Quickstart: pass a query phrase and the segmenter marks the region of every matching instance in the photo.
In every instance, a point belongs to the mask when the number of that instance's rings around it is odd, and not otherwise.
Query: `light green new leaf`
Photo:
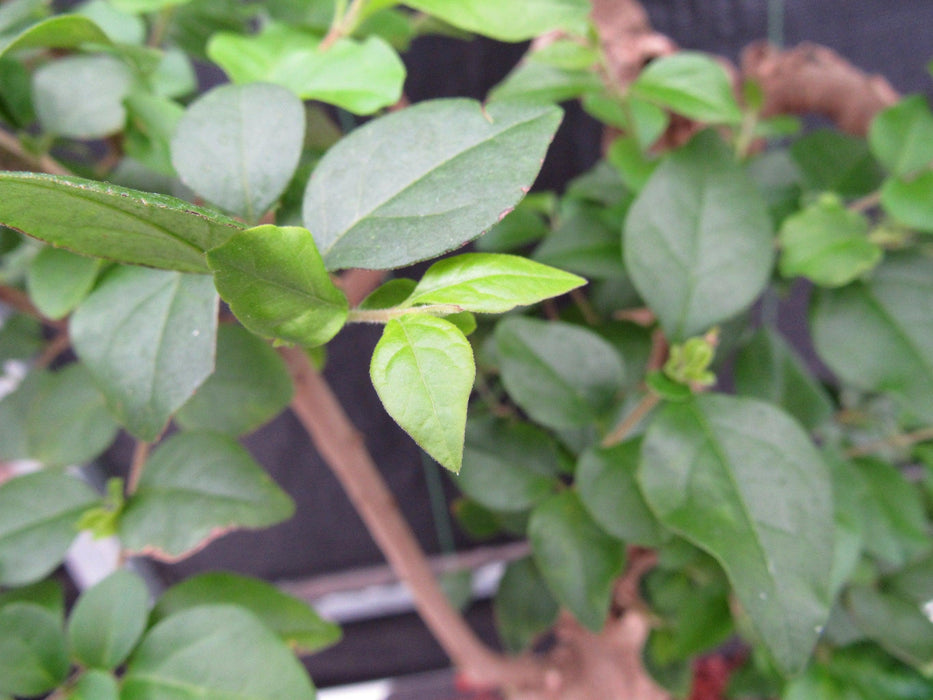
[[[176,560],[235,528],[257,529],[270,526],[291,517],[294,511],[294,503],[259,466],[246,450],[232,439],[219,433],[178,433],[161,444],[148,461],[136,491],[129,500],[120,522],[120,537],[126,549],[168,561]]]
[[[912,178],[891,178],[885,181],[881,191],[881,205],[885,211],[901,223],[922,232],[933,233],[933,171],[925,171],[921,174]]]
[[[610,343],[594,332],[582,327],[560,322],[548,322],[522,317],[508,317],[498,323],[495,335],[503,383],[511,398],[538,423],[557,429],[583,427],[596,421],[611,408],[624,380],[624,370],[621,358]]]
[[[518,42],[533,38],[555,29],[577,30],[586,23],[591,9],[589,0],[526,0],[520,3],[491,0],[461,0],[457,2],[446,0],[403,0],[405,5],[434,16],[456,27],[507,42]]]
[[[494,602],[494,611],[497,630],[504,645],[509,651],[516,654],[524,651],[532,645],[536,638],[550,629],[556,621],[559,613],[559,608],[531,556],[509,563],[496,591]]]
[[[652,61],[631,86],[630,93],[637,98],[653,103],[694,120],[716,124],[720,123],[735,124],[741,121],[742,114],[735,97],[730,79],[723,66],[710,56],[696,52],[682,51],[669,56],[662,57]]]
[[[128,663],[121,690],[121,700],[148,700],[178,696],[181,687],[188,696],[219,699],[246,698],[253,700],[314,700],[315,691],[304,669],[288,647],[255,617],[241,608],[228,605],[204,605],[176,613],[159,622],[148,632]]]
[[[361,41],[349,38],[341,38],[325,50],[319,50],[321,37],[293,27],[273,23],[257,35],[251,36],[222,32],[213,35],[207,49],[210,58],[226,72],[234,83],[267,82],[286,88],[302,99],[313,99],[329,103],[358,114],[371,114],[398,101],[401,96],[405,75],[405,68],[397,53],[381,38],[372,35]]]
[[[128,112],[128,120],[124,136],[124,151],[127,157],[139,162],[161,175],[174,178],[176,171],[171,162],[170,144],[173,134],[185,112],[184,108],[178,103],[171,99],[146,92],[137,91],[128,96],[125,101]]]
[[[868,221],[863,214],[848,210],[839,198],[833,195],[825,195],[801,211],[786,218],[781,227],[778,239],[782,250],[779,263],[780,274],[788,278],[803,276],[822,287],[837,287],[847,284],[876,266],[881,261],[883,254],[881,247],[868,238]]]
[[[30,264],[27,276],[27,289],[31,300],[43,315],[53,319],[61,319],[69,313],[85,298],[92,288],[101,265],[101,260],[76,255],[66,250],[46,246],[37,254]]]
[[[414,313],[389,321],[374,351],[370,371],[372,382],[387,412],[423,449],[443,466],[456,473],[461,470],[467,406],[475,375],[473,352],[469,342],[458,328],[448,321],[423,314]]]
[[[0,223],[57,246],[61,246],[82,254],[130,263],[190,272],[209,272],[203,253],[222,243],[244,226],[235,220],[172,197],[138,191],[85,179],[30,173],[0,172]]]
[[[142,635],[147,623],[149,603],[149,593],[145,583],[138,575],[122,568],[82,593],[69,617],[68,636],[73,656],[84,666],[107,670],[114,669],[125,660]]]
[[[176,423],[185,430],[212,430],[236,437],[251,432],[276,416],[288,405],[293,393],[292,382],[281,356],[263,340],[236,324],[224,324],[218,329],[216,369],[175,416]]]
[[[668,338],[676,342],[700,334],[749,306],[763,289],[770,275],[774,256],[771,221],[765,203],[730,151],[715,133],[706,130],[659,165],[629,210],[624,227],[623,245],[626,267],[637,290],[656,314]]]
[[[587,70],[571,70],[532,61],[526,61],[518,65],[504,80],[491,90],[488,97],[489,101],[509,99],[558,103],[574,99],[586,94],[603,89],[603,84],[597,73]]]
[[[179,122],[171,141],[171,161],[182,181],[207,200],[227,211],[251,221],[257,221],[285,190],[298,164],[305,133],[305,117],[302,102],[289,91],[274,84],[222,85],[208,92],[190,105]]]
[[[234,605],[244,608],[250,612],[298,653],[305,654],[313,652],[336,643],[341,638],[341,629],[336,625],[323,619],[306,603],[284,593],[273,585],[256,579],[225,572],[212,572],[199,575],[177,584],[163,594],[153,611],[153,621],[157,622],[181,611],[211,603]]]
[[[820,357],[841,380],[861,390],[892,393],[902,401],[909,412],[919,420],[933,422],[933,318],[928,312],[933,306],[933,262],[924,257],[903,254],[889,256],[874,272],[870,280],[834,290],[823,290],[817,295],[812,311],[812,331],[815,348]]]
[[[210,277],[132,267],[121,267],[109,274],[71,317],[70,332],[76,353],[93,375],[115,417],[138,439],[152,441],[160,434],[173,413],[181,407],[213,370],[218,301]]]
[[[60,564],[69,546],[77,535],[76,524],[82,513],[99,501],[98,495],[81,480],[53,471],[41,471],[11,479],[0,486],[0,586],[19,586],[39,580]]]
[[[92,21],[103,31],[112,42],[119,44],[141,45],[145,43],[147,27],[145,21],[140,17],[126,14],[117,10],[109,0],[86,0],[75,8],[76,14]]]
[[[76,15],[64,15],[49,18],[32,25],[14,37],[0,41],[0,56],[20,50],[46,48],[69,49],[88,43],[108,45],[112,42],[98,25],[88,18]]]
[[[559,107],[498,102],[484,108],[477,102],[465,99],[443,99],[424,102],[381,117],[354,131],[331,148],[314,171],[306,189],[303,207],[304,225],[312,232],[329,270],[348,268],[385,269],[399,267],[447,252],[480,235],[514,207],[534,181],[562,114]]]
[[[428,269],[404,305],[411,306],[426,304],[454,304],[467,311],[482,313],[503,313],[517,306],[529,305],[562,294],[586,284],[586,279],[518,256],[486,253],[469,253],[440,260]]]
[[[764,400],[776,404],[793,416],[807,429],[812,430],[826,424],[834,416],[834,406],[827,392],[816,380],[803,361],[777,332],[769,328],[762,328],[743,345],[736,357],[734,374],[737,393]]]
[[[77,362],[55,372],[33,370],[15,391],[0,400],[0,459],[35,459],[50,468],[84,463],[100,455],[116,437],[118,426],[105,405],[105,399],[87,369]]]
[[[69,667],[64,634],[60,621],[55,615],[39,605],[27,603],[13,603],[0,609],[0,692],[30,697],[43,694],[57,687],[68,675]]]
[[[829,614],[834,537],[833,505],[829,470],[799,425],[777,408],[763,402],[720,395],[703,395],[682,403],[668,405],[653,420],[643,441],[639,479],[647,502],[662,523],[714,556],[724,568],[739,600],[781,670],[792,675],[803,668]]]
[[[119,686],[117,680],[111,673],[95,669],[89,669],[80,676],[67,696],[67,700],[119,700]]]
[[[625,557],[623,543],[603,532],[591,518],[574,491],[565,491],[549,498],[533,510],[528,527],[528,534],[537,568],[557,600],[564,606],[586,627],[595,632],[601,630],[606,621],[614,585],[623,568]]]
[[[131,14],[136,14],[154,12],[171,7],[186,4],[192,0],[110,0],[114,7],[120,11]]]
[[[42,66],[34,73],[32,88],[35,110],[43,130],[61,136],[79,139],[93,139],[105,137],[123,130],[126,119],[126,111],[123,101],[132,89],[133,77],[130,68],[123,62],[109,55],[77,55],[63,58]]]
[[[327,342],[344,326],[348,310],[348,299],[331,281],[310,232],[302,228],[264,225],[239,232],[223,245],[209,252],[207,258],[213,272],[216,288],[246,328],[260,335],[306,346],[316,346]]]
[[[901,176],[933,166],[933,115],[925,97],[921,95],[914,95],[906,98],[881,112],[875,117],[870,126],[868,137],[872,152],[881,164],[893,175]]]

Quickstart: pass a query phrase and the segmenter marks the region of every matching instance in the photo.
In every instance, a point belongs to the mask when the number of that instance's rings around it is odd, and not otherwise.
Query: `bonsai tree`
[[[213,697],[312,698],[315,689],[296,657],[336,642],[340,629],[267,583],[228,573],[200,574],[167,590],[153,605],[142,578],[124,567],[84,592],[66,612],[61,586],[50,577],[79,531],[118,538],[123,555],[177,561],[234,528],[263,528],[291,517],[295,506],[237,440],[290,406],[343,486],[394,570],[411,587],[419,613],[466,679],[523,698],[666,698],[700,694],[712,671],[718,692],[737,698],[925,698],[931,695],[933,564],[929,518],[933,462],[933,268],[925,235],[933,231],[933,115],[923,97],[900,98],[882,79],[867,77],[825,49],[750,47],[740,71],[704,54],[680,51],[650,28],[636,3],[601,1],[315,0],[244,5],[226,0],[92,0],[56,16],[41,2],[14,0],[0,7],[0,145],[7,170],[0,172],[0,297],[7,312],[0,333],[0,357],[28,362],[29,371],[0,402],[0,457],[9,464],[0,489],[0,697],[163,698],[181,691]],[[502,531],[528,542],[527,555],[509,563],[494,602],[504,653],[483,646],[443,592],[353,425],[320,373],[327,343],[353,322],[383,327],[367,371],[386,411],[461,487],[456,520],[478,538]],[[534,39],[524,60],[481,103],[455,97],[405,105],[401,53],[419,33],[481,34],[508,43]],[[569,99],[606,125],[605,158],[561,193],[529,192]],[[128,473],[97,491],[79,469],[106,450],[121,429],[136,441]],[[809,294],[805,326],[827,371],[804,359],[777,327],[787,294]],[[209,63],[230,79],[200,94],[194,66]],[[841,130],[804,131],[793,113],[823,113]],[[368,118],[346,134],[338,125],[350,114]],[[433,260],[415,280],[405,269]]]

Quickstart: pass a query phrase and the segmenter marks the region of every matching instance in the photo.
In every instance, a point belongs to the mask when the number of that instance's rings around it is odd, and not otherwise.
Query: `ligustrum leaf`
[[[456,473],[461,467],[465,430],[467,405],[475,374],[475,365],[471,346],[461,331],[450,322],[424,314],[414,313],[389,321],[374,351],[370,372],[373,384],[389,415],[430,455],[446,468]]]

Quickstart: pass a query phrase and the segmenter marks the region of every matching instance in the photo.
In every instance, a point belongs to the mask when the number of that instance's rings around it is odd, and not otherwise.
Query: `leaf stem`
[[[353,33],[359,23],[359,17],[363,7],[369,0],[352,0],[347,8],[347,0],[337,0],[335,10],[334,18],[326,35],[319,45],[318,49],[323,52],[328,50],[336,41]]]
[[[847,206],[850,211],[862,213],[878,206],[881,200],[881,190],[877,190],[855,200]]]
[[[883,449],[891,447],[898,448],[906,448],[918,443],[933,440],[933,426],[929,426],[914,431],[898,434],[852,447],[845,451],[844,455],[848,458],[866,456]]]
[[[4,151],[19,160],[39,171],[54,175],[66,176],[74,174],[53,158],[46,154],[38,156],[26,151],[18,139],[7,131],[0,129],[0,150]]]
[[[659,396],[653,392],[648,391],[642,398],[632,411],[627,414],[617,425],[614,429],[607,434],[600,443],[603,448],[611,447],[622,442],[631,432],[661,400]]]
[[[51,363],[69,348],[71,343],[67,328],[63,328],[45,347],[41,353],[37,358],[34,366],[38,369],[43,369],[49,367]]]
[[[463,311],[461,306],[453,304],[435,304],[411,307],[393,307],[386,309],[353,309],[349,311],[347,323],[363,323],[384,324],[394,319],[411,314],[428,314],[436,316],[445,316]]]
[[[128,494],[132,494],[136,491],[151,448],[151,443],[143,441],[137,441],[134,450],[133,454],[126,486]]]

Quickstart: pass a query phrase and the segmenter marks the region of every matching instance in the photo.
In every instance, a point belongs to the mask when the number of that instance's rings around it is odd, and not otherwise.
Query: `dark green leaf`
[[[601,630],[608,614],[614,584],[624,565],[624,547],[622,543],[603,532],[591,519],[573,491],[566,491],[551,497],[536,507],[531,516],[528,531],[537,567],[552,592],[560,603],[569,609],[582,624],[594,632]]]
[[[151,442],[160,434],[172,414],[182,406],[213,370],[218,301],[210,277],[139,268],[122,267],[109,274],[71,317],[70,331],[75,351],[94,376],[113,414],[137,438]]]
[[[828,616],[830,605],[830,572],[834,535],[832,496],[829,472],[821,458],[799,426],[776,407],[758,401],[718,395],[703,395],[684,403],[669,405],[655,417],[644,439],[639,479],[647,501],[661,522],[715,556],[726,571],[739,600],[780,667],[789,674],[803,668]]]
[[[390,416],[430,455],[446,468],[456,473],[461,470],[467,404],[473,385],[475,370],[472,348],[460,330],[448,321],[423,314],[409,314],[388,323],[373,353],[370,375],[379,397]]]
[[[933,666],[933,622],[918,604],[865,587],[855,587],[848,592],[847,601],[856,624],[868,635],[894,656],[916,667],[922,672],[928,673]]]
[[[591,9],[588,0],[527,0],[520,4],[500,2],[496,0],[463,0],[453,3],[443,0],[404,0],[404,4],[415,9],[437,17],[456,27],[507,42],[517,42],[532,38],[558,28],[577,30],[586,22]]]
[[[0,400],[0,457],[8,459],[34,459],[46,466],[56,467],[87,462],[102,453],[115,438],[118,427],[106,407],[104,397],[83,365],[76,363],[54,373],[40,370],[33,371],[14,392]]]
[[[176,173],[171,161],[170,144],[172,136],[184,112],[184,108],[174,100],[144,92],[134,92],[128,96],[125,102],[128,112],[128,121],[124,136],[124,151],[128,157],[135,159],[157,173],[174,178]]]
[[[83,666],[108,670],[114,669],[125,660],[142,635],[146,626],[149,604],[149,592],[141,577],[123,568],[115,572],[83,593],[69,616],[68,635],[73,655]]]
[[[650,63],[631,86],[630,91],[634,97],[653,103],[694,120],[711,123],[722,123],[735,124],[741,121],[742,115],[734,95],[730,78],[721,64],[709,55],[686,51],[682,51],[672,55],[659,58]]]
[[[406,306],[441,304],[455,305],[464,310],[479,313],[503,313],[517,306],[529,305],[560,295],[587,283],[582,278],[519,256],[487,253],[469,253],[439,260],[428,269],[406,302]]]
[[[889,255],[868,281],[835,290],[823,290],[817,295],[812,312],[812,330],[815,347],[821,358],[842,381],[862,390],[892,393],[902,401],[909,412],[920,420],[933,421],[933,321],[927,311],[933,304],[933,262],[925,257],[905,255]]]
[[[770,328],[762,328],[744,344],[736,358],[734,374],[737,393],[775,403],[793,416],[805,427],[812,430],[824,425],[834,416],[834,405],[824,388],[819,384],[798,355],[776,331]]]
[[[219,328],[217,343],[217,358],[215,371],[179,411],[174,420],[185,430],[211,430],[237,436],[251,432],[279,414],[290,402],[293,392],[292,382],[282,359],[268,344],[238,325],[226,324]]]
[[[0,58],[0,118],[16,129],[27,129],[35,119],[35,115],[32,98],[31,76],[28,70],[21,62],[8,58]],[[0,234],[0,252],[4,252],[3,238]],[[9,162],[5,167],[10,168],[15,167]]]
[[[381,38],[372,35],[363,41],[346,38],[339,39],[325,50],[320,50],[321,37],[293,27],[273,23],[260,34],[248,37],[236,34],[218,33],[212,37],[207,50],[212,60],[223,68],[234,83],[265,82],[283,86],[302,99],[314,99],[329,103],[358,114],[370,114],[399,101],[405,77],[405,69],[397,53]]]
[[[226,605],[205,605],[179,612],[161,621],[150,630],[130,659],[122,684],[121,700],[148,700],[178,696],[181,687],[188,696],[219,698],[249,698],[253,700],[314,700],[315,691],[302,666],[284,643],[249,613],[237,607]]]
[[[11,479],[0,486],[0,586],[18,586],[33,582],[45,576],[61,563],[68,548],[77,534],[76,524],[83,511],[92,506],[99,500],[98,495],[83,482],[73,477],[55,471],[41,471]]]
[[[513,562],[508,565],[500,582],[494,601],[494,611],[497,630],[506,649],[513,653],[519,653],[528,649],[539,636],[551,628],[557,620],[559,607],[549,591],[545,582],[530,556]]]
[[[244,325],[256,334],[308,346],[320,345],[330,340],[343,326],[347,316],[348,304],[346,296],[335,287],[324,267],[312,236],[304,228],[264,225],[237,233],[226,243],[208,253],[208,261],[215,275],[214,282],[221,295]]]
[[[868,136],[871,149],[876,158],[892,175],[899,176],[930,167],[933,163],[933,115],[925,97],[921,95],[914,95],[906,98],[881,112],[872,121]]]
[[[0,56],[5,54],[27,49],[46,48],[57,48],[61,49],[74,48],[86,43],[101,44],[111,44],[110,40],[100,27],[88,18],[76,15],[64,15],[46,19],[30,26],[14,37],[7,39],[0,39]]]
[[[470,421],[467,426],[462,468],[456,482],[466,495],[478,503],[495,511],[520,511],[528,509],[551,494],[555,490],[557,476],[561,470],[557,449],[552,439],[544,432],[527,423],[512,423],[489,418]]]
[[[130,499],[120,522],[120,536],[125,549],[171,561],[179,558],[236,528],[261,528],[270,526],[291,517],[295,505],[242,447],[230,438],[214,433],[180,433],[163,442],[147,462],[137,490]]]
[[[610,147],[606,155],[607,159],[619,172],[625,185],[634,192],[640,192],[648,181],[659,163],[659,160],[644,153],[636,139],[632,137],[617,138]]]
[[[417,285],[416,281],[408,278],[395,278],[387,281],[372,292],[358,305],[358,309],[371,310],[386,309],[401,305],[411,294]]]
[[[601,217],[602,209],[592,205],[583,205],[574,208],[569,214],[562,216],[556,228],[534,251],[533,258],[540,262],[562,268],[595,279],[617,278],[624,275],[620,240],[617,229],[610,228]]]
[[[484,110],[478,102],[462,99],[432,100],[382,117],[352,132],[329,151],[313,173],[305,195],[303,215],[306,227],[312,232],[329,270],[353,267],[380,269],[399,267],[449,251],[480,235],[515,206],[536,176],[549,142],[562,116],[558,107],[494,103]]]
[[[609,343],[592,331],[566,323],[541,321],[522,317],[510,317],[500,321],[496,328],[495,337],[501,364],[502,380],[511,397],[535,420],[547,426],[559,429],[587,426],[598,420],[613,404],[625,376],[621,357]]]
[[[728,149],[715,133],[707,131],[696,136],[687,146],[673,154],[658,167],[631,207],[625,223],[623,245],[626,267],[636,288],[655,313],[670,340],[677,341],[703,333],[716,324],[726,320],[751,304],[762,290],[768,279],[774,256],[771,223],[764,202]]]
[[[183,182],[210,202],[248,221],[257,221],[285,190],[298,164],[305,132],[305,117],[302,102],[287,90],[274,85],[252,84],[248,85],[225,85],[213,89],[191,104],[178,124],[171,141],[172,164]]]
[[[14,603],[0,608],[0,692],[26,696],[36,696],[50,691],[66,679],[69,669],[64,633],[60,622],[53,613],[37,605],[26,603]]]
[[[665,531],[649,508],[636,480],[636,474],[640,460],[641,439],[634,439],[609,448],[593,448],[584,453],[578,461],[575,481],[581,502],[599,526],[608,533],[628,543],[651,547],[659,545],[666,537]]]
[[[873,192],[881,183],[884,173],[872,157],[864,140],[859,138],[828,129],[814,131],[795,141],[790,148],[792,157],[801,170],[805,187],[814,191],[832,191],[844,197],[857,197]]]
[[[546,236],[549,230],[547,223],[535,207],[527,205],[530,197],[526,197],[515,208],[485,234],[476,240],[475,245],[476,249],[485,252],[506,252],[515,250],[538,240]]]
[[[67,696],[68,700],[119,700],[119,686],[117,680],[111,673],[95,669],[91,669],[86,671],[80,676]]]
[[[64,621],[65,602],[64,589],[58,579],[50,578],[25,586],[9,589],[0,594],[0,607],[16,602],[22,602],[35,604],[50,611],[62,622]]]
[[[0,173],[0,222],[42,240],[83,254],[131,263],[191,272],[209,272],[202,253],[225,241],[243,225],[231,219],[172,197],[142,192],[82,179],[30,173],[6,173]],[[69,212],[67,217],[60,216],[63,211]]]
[[[172,587],[163,594],[153,611],[154,623],[177,613],[197,606],[215,603],[233,605],[246,609],[297,652],[304,654],[313,652],[336,643],[342,635],[338,626],[321,618],[315,611],[304,602],[286,594],[270,584],[259,580],[225,572],[213,572],[198,575]]]
[[[41,250],[31,262],[27,278],[27,288],[32,301],[42,314],[53,319],[61,319],[69,313],[85,298],[92,288],[101,265],[101,260],[79,256],[62,249],[47,247]]]
[[[521,100],[558,103],[575,99],[587,93],[600,90],[604,85],[595,72],[584,70],[571,70],[533,61],[522,62],[500,83],[489,93],[488,100]]]
[[[881,204],[885,211],[901,223],[908,226],[927,233],[933,232],[933,171],[926,171],[912,179],[902,178],[891,178],[885,182],[881,192]]]
[[[839,198],[832,195],[824,195],[805,209],[785,219],[779,233],[779,243],[782,249],[779,266],[781,274],[788,278],[803,276],[820,286],[835,287],[847,284],[875,267],[881,261],[883,253],[879,245],[869,240],[868,221],[864,215],[847,209]]]
[[[0,329],[0,364],[12,359],[27,359],[39,353],[43,346],[42,327],[39,321],[24,314],[16,314],[6,317]]]

